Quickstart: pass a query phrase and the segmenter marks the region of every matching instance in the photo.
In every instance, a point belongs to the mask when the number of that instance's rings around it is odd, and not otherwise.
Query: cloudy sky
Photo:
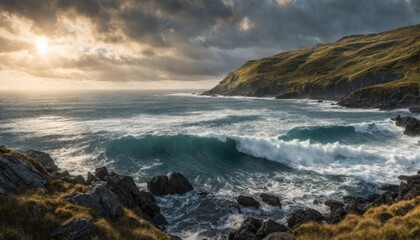
[[[319,43],[332,42],[345,35],[360,33],[371,33],[420,23],[420,0],[158,0],[45,0],[41,1],[25,0],[1,0],[0,5],[0,89],[106,88],[209,88],[221,80],[226,73],[242,65],[245,61],[275,54],[284,51],[311,46]]]

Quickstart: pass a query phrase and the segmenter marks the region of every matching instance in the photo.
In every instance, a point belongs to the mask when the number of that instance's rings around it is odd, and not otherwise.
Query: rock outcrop
[[[19,158],[18,156],[12,155],[8,155],[6,156],[0,157],[0,196],[1,194],[5,195],[10,193],[19,189],[32,188],[46,188],[47,183],[47,179],[45,175],[41,173],[32,165],[28,162]]]
[[[281,203],[280,198],[274,195],[263,193],[261,193],[260,196],[262,201],[267,204],[281,208]]]
[[[55,172],[60,170],[56,165],[54,161],[49,154],[48,154],[44,152],[33,150],[29,150],[25,152],[25,154],[42,164],[49,172]]]
[[[411,113],[415,113],[420,114],[420,105],[416,106],[414,106],[409,108],[409,110]]]
[[[290,230],[285,226],[270,219],[265,221],[251,217],[247,217],[241,225],[238,230],[231,230],[228,237],[229,240],[238,240],[253,239],[258,240],[270,238],[267,239],[289,239],[284,237],[288,236],[290,239],[294,239],[294,236],[290,233],[278,235],[281,233],[285,233]],[[277,238],[281,236],[285,238]]]
[[[81,218],[77,218],[63,224],[63,225],[53,231],[51,235],[51,238],[57,240],[87,240],[91,239],[91,237],[96,230],[96,225],[89,221],[85,219]]]
[[[245,207],[252,207],[258,209],[260,207],[260,203],[253,198],[254,197],[248,196],[244,196],[242,195],[237,198],[238,205],[239,204]]]
[[[180,173],[174,172],[166,176],[156,176],[151,179],[147,182],[147,187],[150,192],[157,196],[172,194],[184,194],[193,190],[193,187],[186,177],[185,177]]]
[[[108,188],[106,187],[105,183],[99,183],[94,185],[84,194],[72,196],[70,198],[72,201],[79,205],[87,207],[92,209],[99,215],[113,219],[117,218],[123,214],[123,208],[119,197]]]
[[[396,125],[405,128],[404,134],[410,136],[420,136],[420,120],[417,119],[413,117],[401,117],[399,114],[396,118],[392,118],[393,121],[395,121]]]
[[[306,209],[299,209],[292,212],[289,216],[287,220],[288,226],[290,228],[294,228],[299,226],[304,223],[312,221],[318,222],[322,222],[324,219],[323,215],[318,211],[314,209],[308,208]]]

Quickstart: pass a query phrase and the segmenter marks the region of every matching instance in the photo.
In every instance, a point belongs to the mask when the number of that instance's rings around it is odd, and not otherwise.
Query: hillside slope
[[[214,88],[203,93],[207,95],[217,94],[224,95],[264,96],[278,96],[278,98],[317,98],[337,100],[342,99],[341,105],[352,107],[380,107],[384,108],[391,107],[412,105],[419,102],[420,66],[420,24],[377,34],[346,36],[332,44],[319,44],[311,48],[281,53],[270,57],[246,62],[243,66],[230,73]]]

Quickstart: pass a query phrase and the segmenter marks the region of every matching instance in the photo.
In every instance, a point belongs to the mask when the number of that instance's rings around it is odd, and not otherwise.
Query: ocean
[[[227,234],[228,229],[239,225],[247,215],[284,222],[288,212],[296,208],[309,207],[325,212],[328,208],[313,201],[331,198],[338,199],[346,195],[358,195],[365,196],[378,192],[379,184],[397,182],[397,176],[403,174],[415,174],[420,168],[420,147],[417,139],[403,135],[403,129],[395,126],[390,118],[399,115],[412,115],[405,109],[389,111],[381,111],[374,109],[346,109],[328,101],[319,103],[315,100],[276,100],[272,98],[230,97],[213,97],[196,95],[183,91],[58,91],[54,92],[0,92],[0,145],[19,150],[35,149],[47,152],[53,157],[60,168],[74,174],[85,174],[103,165],[120,174],[133,176],[140,188],[146,188],[145,182],[153,176],[166,174],[172,171],[182,172],[192,183],[196,191],[182,196],[159,197],[158,202],[169,223],[166,231],[187,239],[216,239]],[[282,209],[264,205],[259,210],[243,208],[239,211],[233,201],[241,194],[250,195],[259,200],[259,193],[271,193],[282,197]],[[196,194],[203,191],[210,192],[207,196]]]

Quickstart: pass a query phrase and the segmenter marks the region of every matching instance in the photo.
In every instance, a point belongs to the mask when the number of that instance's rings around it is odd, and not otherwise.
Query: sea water
[[[54,92],[0,92],[0,145],[19,150],[36,149],[50,153],[60,168],[74,174],[85,174],[103,165],[120,174],[133,176],[140,188],[146,188],[145,182],[153,176],[166,174],[172,171],[179,171],[191,181],[196,191],[182,196],[159,197],[158,202],[169,223],[166,230],[183,238],[196,239],[216,239],[227,234],[229,228],[237,227],[246,216],[251,216],[284,222],[288,213],[296,208],[311,207],[326,212],[325,206],[315,204],[313,200],[338,199],[346,195],[366,195],[377,192],[379,184],[396,182],[399,174],[415,174],[420,168],[420,148],[417,138],[405,136],[402,128],[396,127],[390,118],[399,114],[416,116],[405,110],[381,111],[373,109],[346,109],[328,101],[320,103],[314,100],[276,100],[272,98],[223,97],[206,97],[178,91],[58,91]],[[234,200],[241,194],[250,195],[260,201],[259,193],[272,193],[282,198],[282,209],[262,204],[261,209],[242,208],[238,210]],[[209,195],[196,194],[205,190]]]

